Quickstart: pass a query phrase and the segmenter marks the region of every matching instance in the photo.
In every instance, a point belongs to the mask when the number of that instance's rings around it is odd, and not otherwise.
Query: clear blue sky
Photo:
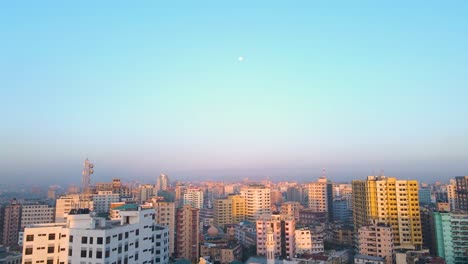
[[[363,178],[374,170],[384,169],[387,175],[431,181],[468,173],[468,1],[462,1],[316,1],[171,1],[140,1],[136,4],[125,1],[5,1],[0,4],[0,78],[2,123],[0,131],[0,175],[2,180],[29,179],[33,182],[81,182],[81,162],[88,156],[97,166],[93,181],[104,181],[116,176],[126,179],[153,179],[162,171],[175,178],[217,178],[240,177],[312,180],[321,175],[321,167],[326,167],[330,178],[336,180]]]

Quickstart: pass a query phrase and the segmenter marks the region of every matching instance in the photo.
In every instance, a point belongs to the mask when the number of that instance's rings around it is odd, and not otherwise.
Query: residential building
[[[245,208],[246,220],[253,222],[255,222],[259,217],[271,215],[270,198],[270,189],[262,185],[258,185],[252,184],[254,185],[249,185],[241,189],[241,195],[245,200],[246,207]]]
[[[442,212],[433,212],[433,221],[435,232],[435,247],[437,256],[444,258],[448,264],[457,264],[468,263],[468,254],[467,256],[468,248],[468,214],[464,213]]]
[[[193,207],[189,205],[186,205],[181,208],[178,208],[176,212],[176,242],[175,251],[176,257],[180,258],[184,258],[193,261],[198,261],[199,253],[200,231],[199,213],[199,209]]]
[[[65,223],[57,223],[36,225],[25,229],[23,245],[23,264],[42,263],[90,263],[94,264],[101,263],[169,263],[168,228],[153,223],[154,209],[143,209],[135,205],[120,208],[121,219],[117,221],[107,221],[103,218],[91,216],[89,209],[73,209],[69,214]]]
[[[20,203],[14,198],[4,209],[3,224],[3,231],[2,244],[5,246],[13,246],[18,244],[18,236],[20,231],[21,223],[21,219],[22,207]]]
[[[359,250],[359,254],[364,255],[378,257],[383,257],[386,264],[393,264],[393,253],[394,248],[393,239],[392,228],[387,224],[375,222],[367,226],[363,226],[359,228],[358,233],[358,241],[357,245]]]
[[[246,206],[245,198],[240,195],[236,195],[232,194],[224,198],[215,199],[213,203],[214,225],[221,227],[223,227],[227,224],[237,224],[245,220],[246,214],[245,210]]]
[[[313,182],[308,184],[308,191],[309,207],[312,211],[317,212],[327,212],[328,217],[329,221],[333,219],[332,203],[333,199],[333,184],[325,177],[320,177],[317,182]]]
[[[361,227],[367,225],[372,219],[382,223],[390,224],[392,228],[394,245],[399,248],[419,249],[422,244],[422,231],[420,217],[418,191],[418,182],[415,180],[400,180],[393,178],[382,176],[368,176],[367,180],[355,180],[352,182],[353,190],[353,209],[354,226],[356,231]]]
[[[452,211],[456,211],[458,208],[457,196],[456,189],[456,181],[455,179],[451,179],[449,183],[449,184],[446,185],[447,194],[448,202],[450,205],[450,210]]]
[[[189,188],[187,189],[186,189],[183,195],[183,204],[186,205],[191,205],[192,207],[200,209],[204,207],[203,206],[204,195],[203,191],[198,188]]]
[[[295,253],[295,222],[294,217],[288,216],[282,216],[279,214],[273,214],[269,216],[263,216],[259,218],[256,222],[257,240],[257,254],[262,256],[266,256],[267,252],[267,239],[268,229],[271,228],[273,232],[274,236],[275,246],[275,254],[281,258],[290,259],[294,257]]]
[[[295,218],[296,223],[298,223],[300,219],[300,213],[299,213],[302,208],[302,207],[299,202],[285,202],[281,204],[280,211],[281,215],[287,216],[291,216]]]
[[[155,219],[156,223],[160,225],[165,226],[169,229],[169,253],[171,257],[174,253],[175,233],[176,226],[175,223],[175,218],[176,214],[175,207],[175,202],[158,201],[154,201],[157,199],[153,199],[153,204],[156,210],[156,215]]]
[[[463,211],[468,211],[468,176],[457,176],[459,177],[455,177],[456,185],[456,192],[458,207],[457,209]]]

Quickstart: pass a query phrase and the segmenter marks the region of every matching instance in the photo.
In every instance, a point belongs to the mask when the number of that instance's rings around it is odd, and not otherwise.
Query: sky
[[[81,183],[82,163],[86,157],[95,163],[94,182],[120,178],[127,180],[154,181],[162,171],[173,179],[190,180],[207,179],[233,181],[241,178],[310,181],[320,176],[324,167],[330,179],[337,181],[360,179],[383,170],[386,175],[429,182],[468,174],[468,2],[463,1],[209,1],[5,1],[0,4],[0,108],[2,115],[0,134],[0,178],[2,182],[61,183]]]

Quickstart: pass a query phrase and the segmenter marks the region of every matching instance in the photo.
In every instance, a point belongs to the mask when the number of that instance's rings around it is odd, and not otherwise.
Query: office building
[[[367,225],[373,220],[383,223],[390,224],[392,228],[394,244],[397,248],[419,249],[422,244],[422,231],[420,217],[418,191],[418,182],[414,180],[400,180],[383,176],[368,176],[367,180],[355,180],[352,182],[353,188],[353,209],[354,226],[356,231],[361,227]]]
[[[98,193],[93,195],[92,197],[94,212],[98,213],[99,214],[108,214],[110,211],[110,207],[112,203],[116,203],[120,201],[120,195],[117,193],[112,192],[114,191],[98,191]]]
[[[156,192],[159,191],[167,191],[169,187],[169,179],[168,175],[164,174],[160,174],[157,179],[156,188]]]
[[[262,185],[258,185],[255,184],[246,186],[241,189],[241,195],[245,200],[246,207],[245,210],[246,216],[246,220],[253,222],[255,222],[259,217],[263,216],[267,216],[271,215],[270,198],[270,189]]]
[[[34,204],[23,204],[21,214],[21,225],[20,229],[22,230],[26,227],[36,224],[40,224],[53,223],[55,219],[55,208],[47,204],[41,204],[38,203]]]
[[[121,219],[117,221],[106,221],[105,218],[95,217],[90,214],[88,209],[72,209],[65,223],[57,223],[37,225],[25,229],[23,245],[23,264],[42,263],[90,263],[94,264],[101,263],[169,263],[168,228],[154,224],[154,209],[143,209],[135,205],[120,208]]]
[[[420,205],[422,206],[431,204],[432,201],[431,196],[431,189],[427,188],[420,188],[418,192]]]

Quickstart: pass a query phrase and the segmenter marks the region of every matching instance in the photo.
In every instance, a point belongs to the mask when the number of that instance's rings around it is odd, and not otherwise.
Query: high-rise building
[[[24,230],[24,228],[36,224],[40,224],[53,223],[55,218],[55,208],[47,204],[34,203],[36,204],[23,204],[21,214],[21,230]]]
[[[157,196],[157,192],[155,186],[151,184],[141,184],[138,188],[138,201],[142,204],[147,201],[151,199],[153,196]]]
[[[186,205],[191,205],[192,207],[200,209],[203,208],[204,195],[203,191],[197,188],[188,188],[183,195],[183,204]]]
[[[158,201],[155,199],[153,199],[153,203],[156,210],[156,216],[155,220],[157,224],[168,227],[169,231],[169,252],[171,257],[174,252],[174,248],[175,236],[174,234],[176,226],[175,225],[175,217],[176,213],[175,208],[175,202]]]
[[[317,182],[313,182],[308,184],[308,191],[309,207],[312,211],[317,212],[327,212],[329,220],[333,219],[332,213],[333,214],[332,206],[333,196],[333,186],[331,182],[324,177],[320,177]]]
[[[434,230],[435,228],[435,247],[437,256],[444,258],[447,264],[457,264],[468,263],[468,228],[468,214],[464,213],[455,213],[433,212]]]
[[[267,256],[267,242],[266,244],[269,229],[273,230],[275,245],[275,254],[282,258],[286,258],[290,259],[294,257],[295,253],[295,222],[294,217],[286,216],[282,216],[279,214],[273,214],[269,216],[263,216],[259,218],[256,222],[257,232],[257,254],[263,256]]]
[[[383,176],[368,176],[367,180],[355,180],[352,182],[353,188],[353,203],[354,209],[353,211],[354,225],[356,231],[361,227],[367,225],[373,220],[391,225],[393,234],[394,245],[400,248],[419,248],[422,244],[422,231],[420,217],[418,191],[418,182],[415,180],[400,180]]]
[[[18,245],[18,237],[21,225],[21,220],[22,204],[18,203],[16,199],[11,200],[9,205],[6,206],[4,210],[3,225],[3,230],[2,245],[6,246]]]
[[[457,176],[456,178],[455,176],[456,184],[456,191],[458,207],[458,210],[464,211],[468,211],[468,176]]]
[[[427,205],[431,204],[432,201],[431,196],[431,189],[427,188],[420,188],[418,192],[419,200],[420,205],[423,206],[423,205]]]
[[[168,228],[153,223],[154,209],[143,209],[136,206],[131,208],[127,206],[125,209],[120,210],[121,217],[120,221],[107,221],[103,218],[91,216],[88,209],[75,209],[70,212],[66,223],[57,223],[37,225],[25,229],[23,244],[23,264],[42,263],[140,263],[169,263]]]
[[[164,191],[168,190],[169,184],[169,179],[168,175],[164,174],[160,174],[157,179],[156,187],[156,191]]]
[[[385,258],[386,264],[393,264],[393,251],[394,247],[393,240],[392,228],[387,224],[375,222],[366,226],[361,226],[358,231],[358,244],[359,254],[364,255],[377,257],[381,257]]]
[[[91,174],[95,173],[94,172],[94,164],[92,163],[87,159],[86,159],[83,164],[82,179],[82,191],[83,195],[91,195],[92,191],[91,186]]]
[[[215,199],[213,204],[214,220],[214,225],[221,227],[223,227],[227,224],[237,224],[245,220],[246,215],[245,208],[246,204],[245,202],[245,198],[240,195],[230,195],[225,198]]]
[[[450,205],[450,210],[452,211],[456,211],[458,208],[457,196],[456,191],[456,181],[455,179],[451,179],[449,183],[449,184],[446,185],[447,194],[447,198],[448,202]]]
[[[176,242],[175,251],[176,257],[180,258],[184,258],[193,261],[198,261],[199,253],[200,231],[199,213],[199,209],[193,207],[189,205],[186,205],[181,208],[178,208],[176,212]]]
[[[93,195],[92,197],[94,212],[101,214],[108,213],[110,212],[110,205],[113,203],[119,202],[120,200],[120,195],[117,193],[112,192],[114,191],[98,191],[98,193]]]
[[[271,215],[270,198],[270,189],[262,185],[257,185],[253,184],[242,188],[241,191],[241,196],[244,197],[246,205],[246,220],[254,222],[261,216],[267,215]]]
[[[352,224],[352,210],[349,206],[349,203],[347,199],[343,197],[339,198],[335,198],[333,201],[333,218],[332,220],[336,222],[340,222],[344,224]]]

